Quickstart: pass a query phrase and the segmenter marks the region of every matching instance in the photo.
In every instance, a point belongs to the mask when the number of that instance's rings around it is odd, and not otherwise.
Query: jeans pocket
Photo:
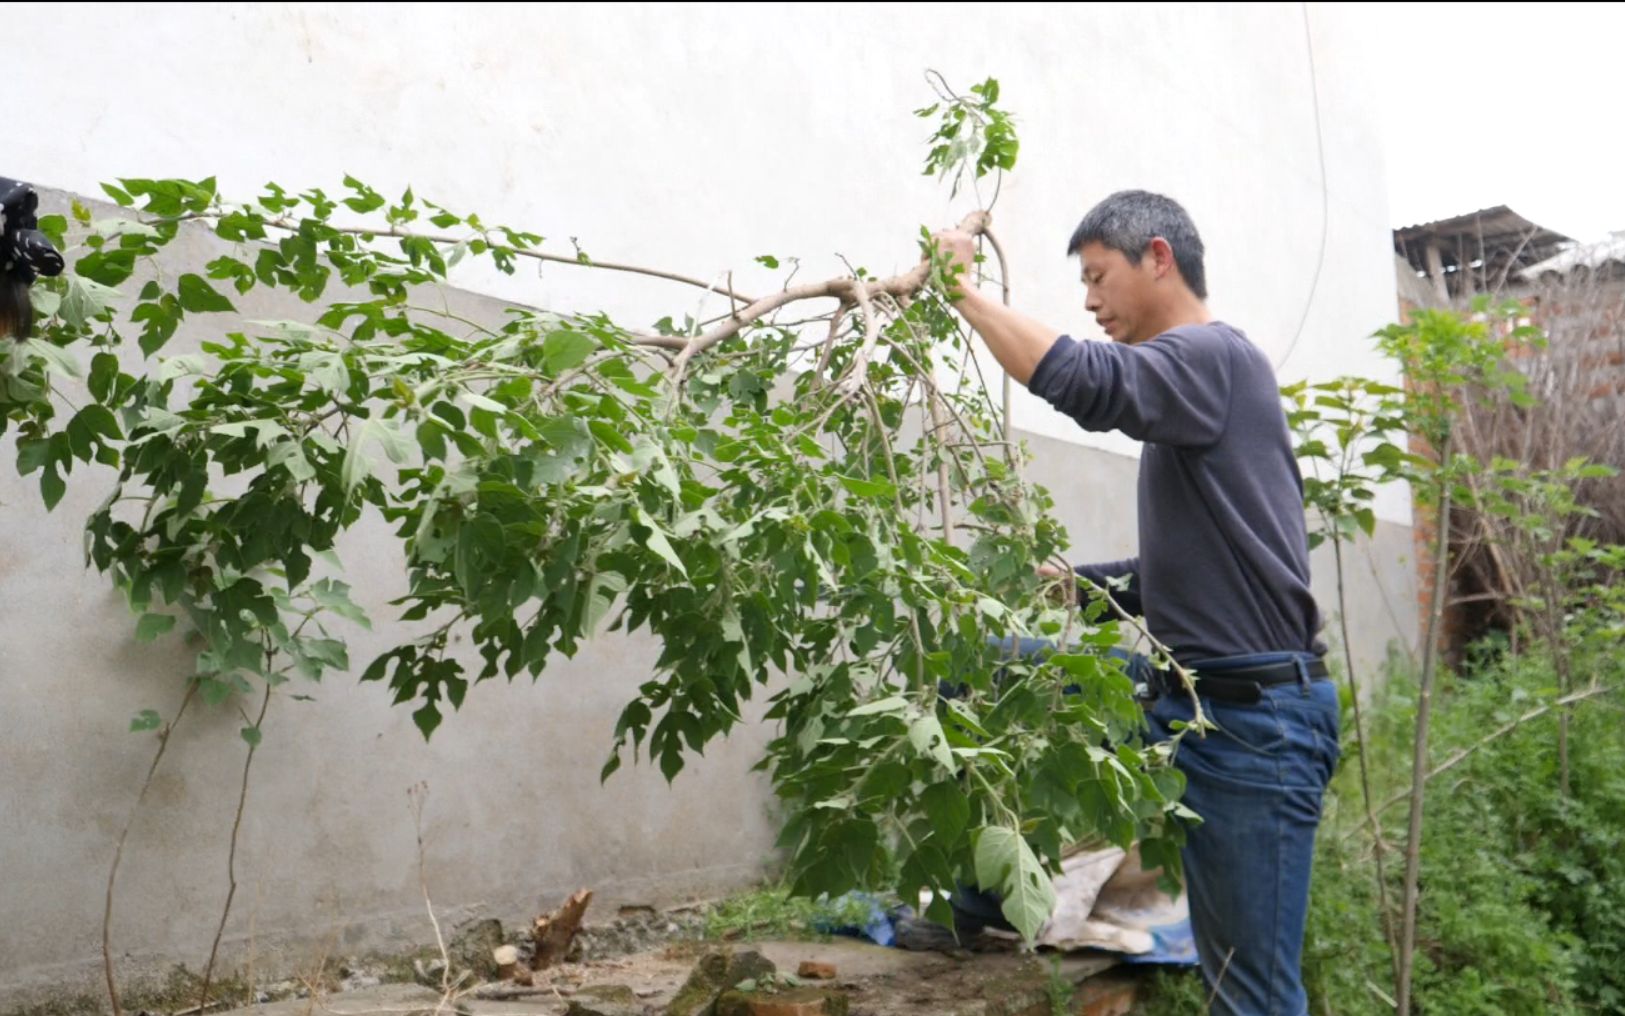
[[[1339,740],[1336,736],[1328,736],[1325,732],[1317,731],[1316,735],[1320,758],[1324,773],[1323,786],[1328,785],[1335,774],[1341,757],[1341,748]]]
[[[1287,738],[1284,722],[1276,705],[1270,698],[1266,697],[1257,703],[1246,705],[1203,700],[1205,710],[1219,729],[1217,735],[1254,754],[1265,756],[1276,756],[1284,748]]]
[[[1335,775],[1341,756],[1340,726],[1339,709],[1334,700],[1334,704],[1321,710],[1313,726],[1314,733],[1318,750],[1324,770],[1326,784]]]

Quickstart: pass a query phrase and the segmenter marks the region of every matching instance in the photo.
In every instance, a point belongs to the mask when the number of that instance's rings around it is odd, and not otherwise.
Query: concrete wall
[[[1358,99],[1367,57],[1346,47],[1339,9],[1298,5],[1115,5],[924,9],[914,5],[432,7],[264,4],[175,6],[23,5],[8,13],[11,37],[35,40],[7,64],[33,100],[27,131],[8,135],[1,172],[86,196],[115,176],[218,175],[227,194],[246,196],[265,181],[336,188],[343,173],[547,234],[563,250],[574,235],[592,255],[711,275],[730,269],[744,290],[779,284],[753,257],[802,255],[804,280],[842,272],[837,250],[881,273],[911,264],[918,225],[951,223],[972,205],[919,176],[927,128],[908,111],[930,101],[920,73],[930,65],[961,86],[993,73],[1019,118],[1025,147],[996,211],[1019,303],[1058,328],[1094,338],[1063,240],[1091,201],[1127,185],[1166,190],[1187,203],[1205,234],[1215,312],[1245,328],[1292,377],[1383,371],[1363,338],[1394,315],[1392,264],[1372,120]],[[768,732],[747,729],[667,788],[647,767],[596,782],[614,718],[653,660],[653,647],[639,640],[601,642],[533,685],[485,686],[428,746],[379,688],[330,677],[316,706],[285,700],[272,705],[237,864],[241,887],[227,944],[265,969],[311,957],[332,932],[342,953],[426,939],[406,788],[428,780],[425,835],[429,884],[446,917],[481,911],[516,920],[582,884],[617,899],[661,900],[736,884],[761,871],[774,830],[765,783],[746,772]],[[154,743],[124,730],[138,709],[174,710],[187,662],[179,644],[134,645],[128,611],[81,562],[79,525],[99,491],[79,481],[51,516],[9,468],[0,473],[0,665],[11,723],[0,754],[0,1007],[51,984],[94,979],[105,868]],[[181,726],[128,843],[114,934],[128,973],[204,958],[225,887],[225,850],[243,754],[236,715],[201,708]],[[1083,558],[1133,551],[1133,444],[1088,436],[1023,394],[1014,407]],[[509,279],[470,269],[455,278],[470,315],[493,314],[501,298],[565,310],[597,307],[635,324],[697,307],[693,290],[553,267]],[[1379,504],[1379,536],[1353,568],[1355,643],[1373,659],[1394,632],[1411,641],[1407,498],[1395,491]],[[387,540],[363,532],[341,554],[392,576]],[[1327,189],[1323,192],[1306,34],[1313,43]],[[363,661],[394,634],[385,623],[351,649]],[[393,589],[360,576],[375,618]],[[212,240],[188,237],[177,255],[205,261]],[[245,306],[250,317],[286,317],[298,307]],[[1326,255],[1311,305],[1325,197]]]
[[[253,955],[262,971],[310,960],[317,945],[336,932],[341,955],[433,941],[422,899],[408,787],[428,783],[423,825],[428,883],[443,922],[477,914],[524,921],[582,885],[599,889],[599,908],[719,892],[764,873],[776,830],[765,780],[749,771],[771,732],[755,723],[713,748],[669,789],[656,768],[625,769],[601,788],[598,777],[619,712],[649,673],[658,650],[650,640],[604,638],[570,661],[559,660],[538,682],[487,683],[425,744],[405,708],[391,707],[387,690],[343,674],[285,690],[315,696],[313,704],[278,695],[269,709],[237,859],[240,887],[228,941],[233,961]],[[98,572],[84,568],[79,525],[106,494],[111,471],[74,472],[66,498],[48,515],[39,500],[35,477],[18,478],[10,439],[0,444],[0,497],[8,533],[0,542],[0,642],[14,728],[0,743],[0,1006],[10,990],[84,979],[98,944],[107,863],[156,746],[155,735],[127,733],[129,718],[149,707],[169,717],[179,705],[192,654],[177,635],[151,645],[134,643],[131,611]],[[114,932],[131,973],[205,959],[226,889],[226,848],[243,771],[240,709],[258,701],[211,708],[195,701],[177,730],[126,847]],[[345,630],[356,668],[412,635],[387,602],[405,591],[404,562],[389,528],[379,520],[349,533],[337,551],[375,630]],[[166,272],[198,271],[227,247],[204,229],[191,226],[166,251]],[[257,290],[235,301],[247,319],[292,319],[310,311],[292,296]],[[502,301],[452,289],[445,293],[452,314],[489,324],[501,322]],[[189,321],[164,352],[193,352],[210,332]],[[65,209],[70,195],[47,191],[48,210]],[[133,294],[148,277],[143,271],[122,288]],[[97,217],[115,214],[113,206],[91,201]]]

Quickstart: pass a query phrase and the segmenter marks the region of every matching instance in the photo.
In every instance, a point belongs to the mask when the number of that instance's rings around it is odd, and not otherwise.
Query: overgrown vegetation
[[[1559,795],[1558,719],[1554,710],[1517,724],[1518,719],[1556,698],[1557,674],[1549,656],[1539,651],[1513,657],[1501,646],[1481,645],[1462,674],[1443,674],[1436,707],[1432,757],[1434,769],[1460,756],[1463,761],[1434,777],[1422,853],[1415,1011],[1430,1014],[1572,1014],[1625,1011],[1625,812],[1625,738],[1620,732],[1625,696],[1599,696],[1576,706],[1571,731],[1571,795]],[[1304,961],[1312,1012],[1362,1016],[1393,1013],[1391,959],[1382,936],[1374,872],[1375,842],[1364,819],[1356,766],[1346,762],[1330,789],[1318,848]],[[1400,669],[1369,713],[1368,745],[1374,790],[1383,802],[1407,790],[1416,704],[1415,681]],[[1199,977],[1162,974],[1144,1010],[1148,1016],[1205,1012]],[[1625,683],[1625,664],[1614,641],[1594,639],[1574,646],[1574,659],[1609,688]]]
[[[740,940],[801,938],[824,939],[836,930],[866,927],[871,921],[877,905],[883,907],[895,902],[884,897],[856,894],[835,899],[810,899],[792,894],[788,884],[779,881],[726,897],[708,908],[705,915],[704,936],[710,939]]]

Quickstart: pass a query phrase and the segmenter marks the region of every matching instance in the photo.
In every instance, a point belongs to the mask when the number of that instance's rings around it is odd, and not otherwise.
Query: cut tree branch
[[[733,302],[747,304],[742,310],[736,309],[726,321],[692,338],[635,333],[631,339],[635,344],[675,350],[680,354],[673,365],[673,374],[679,377],[691,358],[739,333],[744,328],[785,305],[810,299],[833,298],[856,303],[857,278],[844,277],[785,289],[768,297],[753,299],[733,292],[730,279],[728,295]],[[621,263],[581,259],[502,244],[516,256],[548,262],[639,274],[687,284],[710,292],[719,292],[715,284],[677,273]],[[877,281],[863,283],[871,295],[884,294],[898,297],[911,295],[927,285],[930,263],[924,260],[908,272]],[[457,245],[468,240],[446,235],[417,233],[390,227],[385,229],[328,225],[336,232],[370,238],[418,239],[441,245]],[[965,216],[956,228],[979,237],[987,232],[990,216],[980,209]],[[265,226],[296,233],[300,225],[285,219],[265,220]],[[164,221],[217,217],[220,210],[202,214],[173,217]]]
[[[861,346],[838,388],[848,394],[855,392],[866,380],[868,363],[880,339],[882,326],[874,306],[867,284],[861,280],[853,279],[852,284],[853,294],[861,311],[864,323],[864,338]]]
[[[488,232],[482,232],[478,238],[494,247],[503,247],[516,256],[547,262],[636,274],[677,282],[713,292],[718,292],[716,285],[696,278],[668,271],[622,263],[547,253],[527,248],[491,242]],[[399,239],[418,239],[441,245],[453,246],[470,241],[471,237],[460,238],[441,234],[428,234],[401,230],[395,227],[377,228],[340,226],[327,223],[324,227],[339,233],[367,238],[380,237]],[[224,213],[224,209],[212,209],[208,212],[177,216],[161,217],[159,221],[176,222],[207,218],[217,218]],[[301,224],[285,219],[265,219],[265,226],[289,232],[298,232]],[[730,277],[728,296],[737,303],[748,304],[754,302],[749,297],[733,292]]]
[[[679,359],[686,363],[683,353],[691,358],[738,334],[741,330],[782,306],[810,299],[836,299],[859,304],[858,287],[862,287],[869,297],[881,294],[897,297],[910,296],[924,288],[929,279],[930,262],[923,261],[910,271],[881,280],[861,280],[845,277],[790,288],[752,302],[735,316],[693,338],[636,334],[633,341],[648,345],[655,345],[681,350]],[[981,235],[987,230],[990,220],[986,212],[976,211],[966,216],[957,227],[974,235]]]

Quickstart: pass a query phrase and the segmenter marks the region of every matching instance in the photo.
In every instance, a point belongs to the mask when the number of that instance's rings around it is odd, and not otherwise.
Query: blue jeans
[[[1203,975],[1213,999],[1212,1012],[1224,1016],[1307,1016],[1308,1005],[1301,974],[1301,956],[1308,908],[1311,868],[1323,794],[1339,759],[1339,700],[1335,685],[1328,680],[1270,685],[1256,704],[1229,703],[1201,696],[1203,710],[1220,727],[1203,738],[1187,734],[1174,761],[1188,780],[1183,802],[1205,820],[1189,831],[1183,854],[1192,925]],[[1159,697],[1149,714],[1152,736],[1166,739],[1171,721],[1193,719],[1190,697],[1177,693]],[[1199,694],[1202,673],[1221,675],[1226,660],[1197,665]],[[1303,655],[1269,654],[1245,658],[1252,665]]]
[[[1193,930],[1205,982],[1213,998],[1211,1012],[1220,1016],[1307,1016],[1307,997],[1302,984],[1301,957],[1308,905],[1311,868],[1323,794],[1339,759],[1339,701],[1335,685],[1330,680],[1304,680],[1264,687],[1259,703],[1241,704],[1200,696],[1204,712],[1219,728],[1203,737],[1187,734],[1174,761],[1188,781],[1183,802],[1204,820],[1189,830],[1182,854]],[[1160,696],[1148,713],[1151,736],[1160,741],[1172,736],[1171,722],[1194,718],[1191,700],[1182,690]],[[1264,653],[1195,663],[1199,694],[1202,674],[1221,676],[1229,668],[1314,658],[1305,653]],[[961,890],[955,903],[974,916],[991,921],[997,910],[997,896]],[[1003,642],[1005,651],[1024,656],[1046,654],[1054,645],[1037,638]],[[1130,675],[1139,679],[1149,671],[1149,661],[1138,655],[1128,662]]]

